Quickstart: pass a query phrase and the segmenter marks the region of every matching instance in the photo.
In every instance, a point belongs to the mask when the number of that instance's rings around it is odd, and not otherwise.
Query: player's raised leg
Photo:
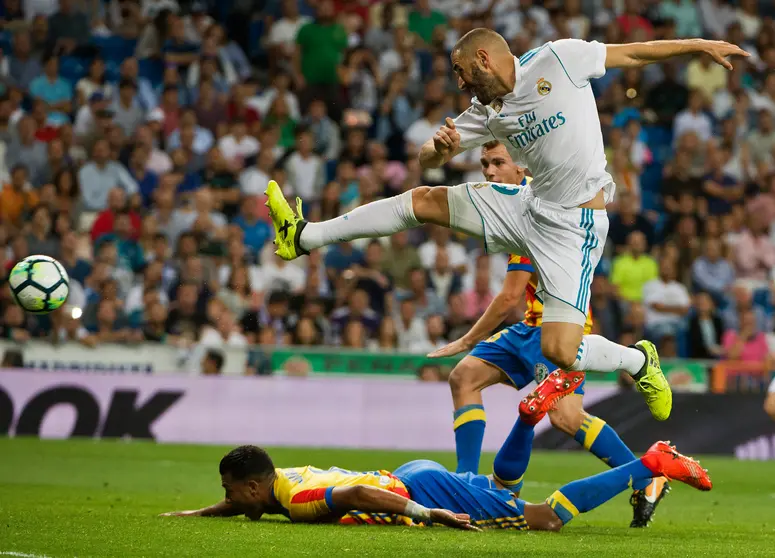
[[[698,462],[677,452],[668,442],[657,442],[639,459],[597,475],[569,483],[553,493],[544,504],[525,506],[525,517],[531,530],[558,530],[579,514],[590,511],[628,489],[631,483],[661,476],[685,483],[700,490],[707,491],[712,489],[712,483],[707,471],[703,469]]]
[[[621,439],[614,429],[603,420],[584,411],[582,393],[577,392],[561,400],[548,414],[553,427],[571,436],[588,451],[612,468],[626,464],[636,459],[635,455]],[[632,482],[633,493],[630,500],[633,510],[633,518],[629,527],[646,527],[652,521],[657,506],[670,490],[670,485],[664,477],[650,478]]]
[[[640,341],[633,347],[625,347],[598,335],[584,335],[584,327],[587,317],[590,289],[594,271],[601,257],[608,229],[608,218],[603,209],[581,208],[569,209],[542,200],[532,205],[528,215],[517,223],[528,246],[532,262],[541,280],[541,288],[538,293],[544,304],[541,347],[543,355],[558,367],[568,370],[610,372],[624,369],[635,379],[637,388],[642,393],[653,416],[658,420],[667,420],[672,407],[672,393],[661,369],[656,348],[649,341]]]
[[[277,253],[283,259],[292,260],[315,249],[331,244],[362,238],[383,237],[428,223],[449,227],[451,222],[448,192],[451,188],[421,186],[393,197],[380,200],[361,206],[339,217],[318,223],[307,222],[301,213],[301,204],[297,199],[297,212],[293,211],[276,182],[270,181],[266,190],[267,202],[275,229]],[[482,237],[484,233],[483,225],[474,208],[470,212],[455,219],[455,228],[472,236]]]
[[[455,367],[449,377],[449,384],[451,389],[454,408],[453,419],[457,460],[456,472],[465,472],[478,473],[483,439],[486,426],[486,414],[484,409],[481,391],[487,387],[505,381],[504,375],[498,368],[487,362],[467,355]]]

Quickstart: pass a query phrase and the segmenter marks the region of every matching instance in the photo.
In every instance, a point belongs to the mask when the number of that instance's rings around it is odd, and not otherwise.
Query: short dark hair
[[[274,473],[274,465],[268,453],[263,449],[253,445],[243,445],[232,450],[221,459],[219,466],[219,471],[221,475],[229,474],[233,479],[241,481],[251,477],[262,478],[271,477]]]
[[[485,149],[490,150],[496,148],[501,145],[502,145],[500,141],[496,140],[492,140],[481,146]]]
[[[12,368],[23,368],[24,364],[24,360],[22,352],[16,349],[9,349],[4,352],[2,360],[0,364],[5,367]]]
[[[218,371],[220,372],[222,368],[225,359],[223,354],[221,351],[214,349],[208,349],[206,353],[205,358],[212,361]]]

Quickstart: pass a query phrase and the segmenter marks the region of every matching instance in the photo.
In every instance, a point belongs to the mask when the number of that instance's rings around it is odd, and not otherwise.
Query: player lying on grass
[[[511,255],[504,285],[483,315],[465,336],[432,353],[432,357],[450,356],[473,349],[453,370],[449,379],[454,405],[454,424],[458,472],[478,472],[486,419],[481,390],[498,383],[513,385],[518,391],[534,380],[539,384],[554,366],[541,352],[543,306],[536,296],[538,285],[537,276],[529,258]],[[582,382],[572,396],[564,398],[548,414],[553,426],[571,436],[610,467],[616,467],[632,461],[636,458],[612,428],[599,418],[585,413],[582,404],[584,386]],[[525,185],[529,183],[524,169],[515,164],[504,145],[494,141],[483,145],[481,156],[482,171],[486,180],[493,183]],[[669,485],[663,477],[634,482],[631,503],[634,509],[631,527],[646,527],[652,519],[657,505],[669,490]],[[498,481],[518,495],[521,489],[530,454],[519,450],[517,456],[512,455],[513,448],[521,448],[521,443],[504,444],[494,460],[493,472]],[[506,318],[522,296],[526,297],[527,308],[524,321],[490,335]],[[533,428],[518,418],[509,436],[532,448]],[[591,335],[592,315],[589,307],[583,334]],[[511,471],[512,477],[505,476],[503,469]]]
[[[233,516],[243,514],[256,521],[266,514],[281,514],[295,522],[308,523],[381,524],[426,525],[439,524],[462,529],[499,528],[505,529],[557,531],[577,515],[594,509],[630,487],[633,483],[659,476],[665,476],[705,491],[713,488],[709,476],[696,461],[680,454],[666,442],[657,442],[641,458],[594,476],[572,482],[560,488],[540,504],[531,504],[521,500],[491,477],[469,473],[451,473],[438,463],[425,460],[413,461],[401,466],[391,474],[387,471],[355,472],[334,467],[324,470],[309,466],[296,468],[276,468],[268,454],[257,446],[241,446],[231,451],[221,460],[219,469],[226,499],[204,509],[161,514],[167,516]],[[557,371],[545,380],[555,387],[550,397],[532,400],[531,404],[545,411],[560,397],[572,393],[584,375],[576,371],[574,380],[570,380]],[[531,451],[522,445],[522,451]]]
[[[386,236],[427,223],[448,227],[484,240],[486,251],[529,255],[542,280],[539,295],[545,305],[541,352],[556,366],[565,370],[628,371],[656,420],[667,420],[672,409],[672,393],[660,367],[656,347],[645,340],[635,347],[624,347],[597,335],[583,335],[592,275],[602,255],[609,226],[605,206],[612,201],[616,186],[608,172],[600,121],[590,82],[613,68],[637,68],[681,55],[705,53],[730,70],[729,56],[748,56],[741,48],[721,41],[694,39],[608,45],[572,39],[555,40],[515,58],[506,40],[494,31],[480,27],[464,34],[451,51],[451,62],[460,87],[473,93],[472,106],[440,129],[421,149],[418,157],[423,168],[441,167],[457,154],[496,139],[507,146],[514,159],[530,169],[535,179],[529,187],[492,183],[462,184],[450,187],[418,187],[393,197],[368,203],[334,219],[316,223],[304,221],[299,202],[295,214],[275,182],[269,182],[267,193],[280,258],[291,260],[326,245],[362,238]]]

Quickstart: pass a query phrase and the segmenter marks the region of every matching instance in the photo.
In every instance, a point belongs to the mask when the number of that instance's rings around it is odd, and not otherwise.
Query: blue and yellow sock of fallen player
[[[564,524],[568,522],[580,513],[585,513],[599,506],[637,483],[649,482],[654,474],[639,460],[637,459],[629,463],[604,472],[597,475],[569,483],[553,493],[546,501]]]
[[[613,468],[630,463],[637,458],[621,439],[613,428],[600,418],[584,413],[585,417],[580,428],[576,433],[574,437],[577,442],[609,466]],[[651,482],[650,478],[633,482],[633,489],[642,490]]]
[[[463,406],[455,411],[453,416],[457,459],[457,473],[470,472],[478,475],[479,464],[481,455],[483,439],[486,425],[486,415],[482,404],[471,404]]]
[[[493,466],[493,476],[505,487],[515,493],[519,493],[523,485],[523,479],[529,463],[534,435],[534,426],[518,418],[505,442],[496,455]]]

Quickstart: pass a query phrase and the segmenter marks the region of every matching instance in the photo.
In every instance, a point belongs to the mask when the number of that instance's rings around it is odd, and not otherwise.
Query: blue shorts
[[[455,513],[470,514],[472,523],[481,528],[495,528],[524,530],[528,529],[524,514],[525,501],[515,498],[510,491],[497,488],[492,480],[487,476],[470,473],[451,473],[438,463],[427,460],[415,460],[401,466],[392,474],[403,482],[413,500],[426,507],[447,509]]]
[[[469,355],[488,363],[500,369],[509,379],[516,389],[522,389],[532,381],[539,383],[552,371],[558,368],[544,357],[541,351],[541,327],[529,326],[520,322],[500,331],[488,339],[477,344]],[[573,393],[584,395],[584,380]]]

